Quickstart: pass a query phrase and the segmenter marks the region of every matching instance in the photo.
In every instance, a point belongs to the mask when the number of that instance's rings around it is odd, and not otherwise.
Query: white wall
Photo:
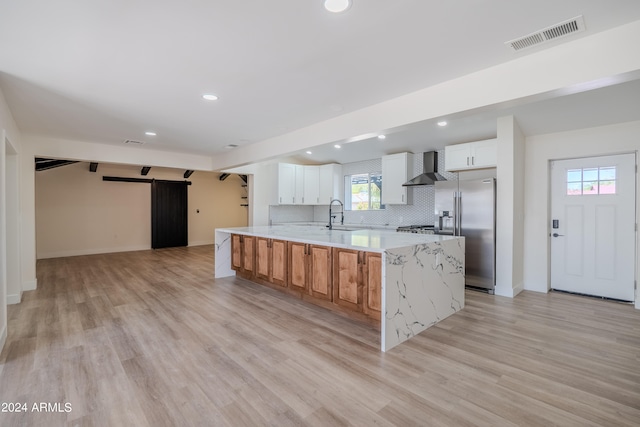
[[[20,263],[15,261],[15,253],[20,250],[15,243],[20,241],[20,229],[14,230],[20,217],[20,206],[15,202],[19,191],[19,162],[21,135],[12,116],[2,92],[0,91],[0,236],[0,352],[3,348],[7,334],[7,312],[6,307],[8,300],[8,293],[20,295],[21,281]]]
[[[640,120],[621,124],[543,135],[527,137],[525,147],[526,165],[525,174],[525,198],[524,237],[526,244],[524,251],[524,289],[545,292],[549,291],[550,252],[549,235],[550,231],[549,216],[550,209],[549,182],[549,162],[553,160],[634,152],[637,153],[640,148]],[[636,201],[640,200],[640,180],[636,184]],[[640,222],[640,213],[636,207],[636,223]],[[640,301],[636,292],[636,308],[640,308]],[[638,263],[638,248],[636,254],[636,266]]]
[[[524,150],[525,140],[514,117],[509,116],[499,118],[497,124],[498,156],[497,168],[496,237],[496,284],[495,293],[502,296],[513,297],[523,290],[523,270],[522,257],[524,250],[523,222],[524,210]]]
[[[15,304],[20,302],[22,293],[20,249],[20,206],[19,183],[19,162],[17,150],[8,138],[5,142],[6,148],[5,168],[6,184],[5,192],[6,196],[6,244],[7,250],[6,254],[7,276],[7,304]]]
[[[36,173],[36,209],[37,259],[103,253],[151,249],[151,190],[149,183],[103,182],[103,176],[141,178],[139,166],[100,164],[96,173],[89,172],[89,163],[82,162]],[[214,227],[247,226],[247,208],[240,206],[244,192],[240,178],[236,175],[229,176],[226,180],[220,182],[218,173],[197,171],[188,180],[193,184],[188,187],[188,237],[190,246],[214,243]],[[146,178],[182,181],[184,170],[153,167]]]

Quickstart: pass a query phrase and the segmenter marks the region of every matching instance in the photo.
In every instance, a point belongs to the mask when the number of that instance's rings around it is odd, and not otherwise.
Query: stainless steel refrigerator
[[[435,211],[436,217],[435,230],[436,234],[447,234],[465,237],[465,277],[467,286],[484,289],[493,294],[495,286],[495,231],[496,183],[495,178],[489,179],[453,181],[438,181],[434,183],[435,191]]]

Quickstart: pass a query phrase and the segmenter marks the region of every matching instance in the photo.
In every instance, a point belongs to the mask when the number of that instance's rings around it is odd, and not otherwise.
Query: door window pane
[[[608,167],[604,168],[600,168],[600,174],[599,178],[601,181],[608,180],[615,180],[616,178],[616,168],[614,167]]]
[[[571,183],[567,183],[567,195],[581,195],[582,193],[582,183],[580,182],[569,182]]]
[[[581,168],[576,170],[568,170],[567,173],[567,182],[581,182],[582,180],[582,172]]]
[[[598,194],[598,181],[592,181],[588,182],[584,182],[583,185],[583,193],[584,195],[593,194]]]
[[[602,194],[607,195],[616,194],[616,166],[579,169],[573,169],[567,170],[567,187],[566,194],[571,196],[576,195],[595,195]]]
[[[598,180],[598,168],[592,168],[588,169],[583,169],[583,181],[593,181]]]

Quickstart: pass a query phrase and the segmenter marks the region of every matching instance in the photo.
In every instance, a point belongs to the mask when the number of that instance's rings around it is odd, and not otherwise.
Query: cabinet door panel
[[[497,163],[497,140],[488,140],[486,141],[480,141],[472,144],[472,159],[471,163],[475,168],[490,167],[495,167]]]
[[[408,175],[409,160],[410,158],[409,153],[399,153],[382,157],[382,204],[407,204],[407,187],[401,186],[410,178]]]
[[[279,240],[271,240],[271,246],[272,264],[271,279],[272,283],[285,287],[287,286],[287,242]]]
[[[462,169],[466,169],[470,167],[470,156],[471,146],[470,143],[460,144],[445,147],[445,171],[453,171]]]
[[[236,270],[240,270],[242,267],[242,251],[241,236],[236,234],[232,234],[231,239],[232,263],[232,269]]]
[[[364,252],[363,276],[365,283],[365,298],[363,310],[368,315],[377,319],[380,319],[381,315],[381,283],[382,261],[381,254],[376,253]]]
[[[331,258],[332,248],[328,247],[311,245],[310,250],[310,292],[314,297],[328,300],[332,300],[332,295]]]
[[[256,277],[266,280],[270,280],[271,261],[271,257],[269,245],[269,239],[265,238],[258,237],[256,240]]]
[[[290,272],[289,279],[289,286],[291,289],[306,290],[307,280],[306,245],[301,243],[293,242],[289,242],[289,268]]]
[[[304,185],[303,198],[302,203],[308,205],[315,205],[320,203],[319,195],[319,178],[320,170],[319,166],[304,166]]]
[[[282,164],[278,164],[278,198],[277,202],[280,204],[293,204],[295,195],[295,185],[296,173],[295,165],[291,164]]]
[[[354,250],[336,249],[334,253],[333,273],[334,277],[333,286],[333,299],[334,303],[351,308],[356,311],[361,311],[362,301],[362,289],[360,277],[359,252]]]
[[[244,272],[254,273],[255,266],[254,265],[255,262],[254,257],[255,237],[245,235],[242,240],[244,241],[242,246],[243,250],[243,265],[242,267]]]

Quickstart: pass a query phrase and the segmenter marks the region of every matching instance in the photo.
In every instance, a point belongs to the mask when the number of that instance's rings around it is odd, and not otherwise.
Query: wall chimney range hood
[[[441,181],[446,180],[443,176],[438,173],[438,153],[435,151],[423,152],[423,173],[417,176],[402,185],[405,186],[433,185],[435,181]]]

